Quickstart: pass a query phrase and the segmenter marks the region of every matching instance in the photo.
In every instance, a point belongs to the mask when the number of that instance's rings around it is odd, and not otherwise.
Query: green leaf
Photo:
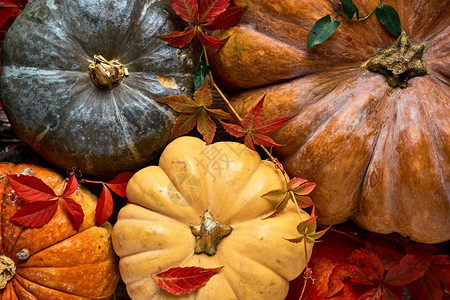
[[[355,4],[354,4],[352,0],[341,0],[341,2],[343,10],[347,15],[349,19],[352,19],[354,14],[356,13],[357,20],[358,18],[359,20],[359,11]]]
[[[195,72],[194,77],[194,89],[195,91],[199,89],[202,86],[206,76],[210,70],[210,66],[207,65],[205,61],[203,51],[200,56],[199,64],[198,65]]]
[[[308,49],[310,49],[314,46],[323,42],[329,38],[336,30],[340,23],[341,22],[332,20],[330,15],[326,15],[326,16],[318,20],[313,27],[308,37],[307,44]]]
[[[393,7],[386,5],[384,5],[380,8],[376,7],[376,15],[379,22],[384,25],[387,30],[392,34],[395,36],[399,36],[401,33],[401,27],[399,15]]]

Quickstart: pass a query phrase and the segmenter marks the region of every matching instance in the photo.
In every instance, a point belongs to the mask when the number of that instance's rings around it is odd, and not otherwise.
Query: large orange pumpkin
[[[449,105],[450,35],[450,7],[447,1],[435,0],[413,0],[383,1],[395,8],[399,13],[404,34],[396,41],[373,16],[362,22],[353,22],[339,18],[341,25],[330,39],[310,50],[306,46],[308,34],[316,21],[327,14],[336,15],[329,0],[305,1],[236,0],[236,5],[248,7],[238,26],[216,36],[231,36],[219,51],[210,53],[214,74],[228,92],[242,90],[232,99],[239,112],[248,111],[263,94],[267,94],[264,112],[266,116],[275,117],[297,114],[294,119],[272,135],[277,142],[286,145],[275,150],[290,175],[309,179],[319,184],[313,194],[321,224],[338,224],[351,218],[363,228],[380,233],[398,232],[416,241],[427,243],[443,242],[450,238],[450,109]],[[379,4],[378,0],[355,0],[363,16]],[[388,79],[376,72],[388,74]]]
[[[108,222],[99,227],[95,225],[95,212],[96,198],[82,186],[70,197],[82,206],[85,216],[84,221],[78,231],[74,230],[68,214],[60,204],[52,219],[47,224],[40,228],[25,228],[14,223],[10,219],[13,214],[18,211],[23,201],[10,188],[6,174],[19,174],[32,175],[41,179],[58,193],[63,185],[63,178],[53,171],[33,165],[23,164],[16,165],[3,162],[0,165],[0,192],[2,196],[1,214],[0,269],[0,299],[105,299],[112,295],[119,279],[118,262],[112,248],[110,235],[112,227]]]

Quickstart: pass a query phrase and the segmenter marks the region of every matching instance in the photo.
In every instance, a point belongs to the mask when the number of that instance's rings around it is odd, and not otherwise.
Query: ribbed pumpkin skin
[[[192,137],[181,137],[169,144],[163,152],[158,166],[151,166],[138,171],[130,180],[127,187],[128,204],[120,210],[117,222],[114,226],[112,237],[114,249],[120,257],[120,273],[131,299],[219,299],[284,299],[288,291],[289,283],[301,273],[306,263],[304,243],[290,243],[285,239],[299,236],[296,228],[299,222],[309,219],[308,213],[302,212],[301,219],[294,205],[290,202],[284,212],[272,218],[262,218],[274,210],[278,200],[260,197],[271,190],[286,188],[286,183],[280,171],[270,161],[262,161],[257,153],[248,149],[242,144],[231,142],[223,142],[207,145],[202,140]],[[173,296],[159,287],[151,275],[179,266],[197,266],[205,268],[224,267],[203,286],[191,293],[181,296]],[[210,212],[215,220],[233,227],[232,233],[222,239],[214,255],[194,254],[195,238],[189,227],[199,225],[206,210]],[[309,260],[313,245],[308,243],[307,248]]]
[[[52,164],[61,168],[77,167],[85,173],[99,176],[112,177],[121,171],[136,169],[147,165],[159,155],[168,140],[176,114],[167,106],[156,103],[153,98],[183,93],[191,94],[193,86],[193,74],[199,55],[191,48],[187,47],[180,52],[154,36],[183,28],[178,17],[173,13],[168,0],[147,1],[127,0],[115,0],[47,1],[35,0],[25,9],[7,33],[3,47],[1,93],[4,109],[15,132],[39,154]],[[92,82],[88,73],[88,60],[99,54],[109,60],[117,60],[128,68],[129,74],[119,85],[111,90],[97,88]]]
[[[213,68],[223,84],[231,90],[255,88],[235,95],[232,102],[241,113],[248,111],[263,94],[267,94],[264,111],[266,117],[276,117],[296,114],[295,118],[272,135],[276,142],[286,145],[275,150],[290,175],[310,179],[318,184],[312,195],[318,209],[319,221],[324,224],[336,224],[352,218],[363,228],[380,233],[398,232],[420,242],[437,243],[450,239],[450,134],[449,77],[450,63],[449,42],[450,6],[444,0],[384,1],[397,10],[401,19],[402,29],[414,43],[427,42],[422,60],[430,73],[426,76],[411,78],[407,88],[391,90],[383,76],[359,67],[373,57],[377,50],[391,46],[396,41],[378,22],[375,15],[363,22],[349,22],[340,17],[341,25],[330,39],[308,51],[306,47],[307,36],[316,20],[328,14],[334,15],[330,1],[242,1],[235,2],[247,8],[238,27],[222,34],[231,37],[219,51],[210,53]],[[370,11],[380,2],[376,0],[360,0],[357,4],[362,14]]]
[[[0,254],[8,257],[16,262],[16,273],[4,289],[0,291],[0,299],[4,300],[19,299],[106,299],[114,293],[119,278],[118,261],[112,247],[110,234],[112,229],[111,224],[107,223],[99,227],[95,226],[95,213],[96,197],[81,186],[70,198],[78,202],[83,208],[85,219],[78,232],[73,229],[72,224],[67,212],[60,205],[52,219],[47,224],[40,228],[24,228],[9,220],[20,208],[23,201],[14,193],[12,193],[6,175],[19,174],[25,174],[32,175],[41,179],[59,194],[63,186],[63,178],[51,170],[33,165],[23,164],[16,165],[3,162],[0,165],[0,191],[2,196],[1,215],[1,229]],[[15,254],[26,248],[31,256],[26,260],[20,261]]]

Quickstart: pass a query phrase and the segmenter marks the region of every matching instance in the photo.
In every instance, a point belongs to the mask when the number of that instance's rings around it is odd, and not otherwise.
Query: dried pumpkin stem
[[[116,60],[108,61],[103,56],[99,55],[94,55],[94,61],[88,60],[89,64],[88,66],[89,74],[93,83],[98,87],[102,89],[112,89],[120,84],[124,77],[128,76],[128,71],[126,67]]]
[[[229,225],[223,224],[213,218],[209,211],[206,211],[202,218],[201,224],[196,226],[191,226],[191,231],[196,238],[196,243],[194,251],[195,254],[199,254],[204,253],[208,255],[213,256],[217,251],[217,247],[221,240],[232,232],[232,227]]]
[[[390,87],[394,88],[398,87],[403,88],[409,87],[408,80],[414,77],[419,76],[427,75],[428,71],[422,60],[423,53],[426,43],[422,43],[416,44],[411,42],[405,32],[402,32],[396,43],[392,46],[378,51],[374,57],[365,63],[360,67],[367,69],[372,72],[383,74],[385,76]]]
[[[14,261],[10,258],[6,256],[2,255],[0,257],[0,289],[4,289],[6,286],[9,280],[11,280],[14,276],[16,272],[16,266]]]

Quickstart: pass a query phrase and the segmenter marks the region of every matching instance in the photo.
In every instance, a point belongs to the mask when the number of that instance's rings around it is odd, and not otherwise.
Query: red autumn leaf
[[[225,39],[217,39],[210,36],[199,30],[198,29],[196,33],[198,38],[201,43],[202,44],[207,47],[215,50],[219,49],[222,44],[227,40]]]
[[[224,12],[229,5],[230,0],[200,0],[199,11],[199,21],[202,22],[206,22],[211,19],[219,15]]]
[[[30,203],[25,205],[11,217],[11,220],[16,223],[23,226],[34,228],[42,227],[44,225],[48,223],[55,213],[57,209],[58,205],[57,199],[52,201],[38,201]]]
[[[328,285],[328,291],[327,298],[330,298],[334,296],[341,291],[344,287],[344,282],[347,278],[351,278],[356,272],[354,269],[358,267],[348,263],[344,263],[335,267],[332,272],[329,278]]]
[[[318,184],[311,182],[307,182],[293,189],[293,191],[296,195],[303,196],[310,194],[316,186]]]
[[[186,45],[191,42],[197,31],[196,27],[186,27],[184,31],[180,31],[172,32],[168,34],[164,35],[159,35],[155,37],[158,38],[166,42],[175,47],[182,48]]]
[[[177,118],[172,129],[171,140],[192,130],[196,125],[198,131],[202,134],[203,138],[208,144],[212,142],[216,131],[216,126],[211,117],[218,119],[229,119],[232,117],[227,113],[218,109],[212,109],[208,108],[212,105],[212,96],[207,81],[205,80],[202,85],[193,95],[193,101],[184,95],[170,96],[169,97],[157,98],[155,100],[168,105],[176,111],[181,113]]]
[[[261,115],[264,103],[265,96],[263,96],[256,106],[243,118],[242,125],[232,124],[221,122],[227,132],[236,137],[241,137],[245,136],[244,143],[250,149],[254,150],[254,144],[265,146],[279,146],[279,144],[275,143],[272,139],[262,134],[278,129],[293,117],[292,116],[261,121]]]
[[[5,23],[14,15],[20,13],[20,11],[18,8],[14,7],[4,7],[3,5],[1,6],[0,7],[0,28],[2,28]]]
[[[30,202],[41,201],[47,201],[57,197],[55,193],[52,188],[51,188],[40,179],[36,177],[32,176],[24,175],[8,175],[9,182],[11,186],[18,195],[26,201]]]
[[[376,244],[369,242],[365,242],[365,248],[373,252],[378,255],[378,256],[381,260],[384,266],[385,270],[389,269],[400,261],[404,255],[404,254],[399,253],[397,250],[378,244],[382,242],[379,242]]]
[[[289,190],[293,190],[297,188],[301,185],[309,181],[307,179],[297,178],[299,177],[294,177],[288,182],[287,186]]]
[[[124,198],[126,197],[126,189],[128,182],[134,174],[134,172],[123,172],[119,174],[114,178],[106,183],[107,187],[116,194],[121,197]]]
[[[95,217],[96,221],[96,225],[99,226],[107,221],[111,215],[113,211],[114,203],[111,193],[108,188],[104,185],[103,186],[102,192],[101,194],[97,201],[96,212]]]
[[[68,198],[64,198],[64,202],[65,206],[70,214],[72,218],[72,223],[74,230],[78,230],[84,219],[84,213],[82,208],[81,205],[72,199]]]
[[[429,257],[425,257],[421,256],[408,254],[403,257],[398,264],[389,269],[386,275],[385,282],[391,285],[400,286],[408,284],[414,281],[423,276],[430,266],[431,254]]]
[[[184,20],[187,22],[196,24],[199,18],[198,8],[198,4],[197,0],[170,0],[172,8],[175,12],[178,15]]]
[[[441,286],[441,281],[434,279],[427,275],[422,277],[409,284],[408,285],[408,289],[410,296],[414,299],[422,299],[437,300],[441,300],[444,294],[444,292]]]
[[[75,176],[76,175],[72,175],[67,182],[64,190],[62,194],[62,197],[67,197],[71,195],[77,190],[78,186],[78,182]]]
[[[206,24],[203,25],[203,28],[207,30],[224,30],[230,27],[237,25],[241,17],[245,10],[244,8],[238,7],[229,7],[227,10],[216,17]]]
[[[217,39],[208,35],[204,30],[214,30],[219,29],[223,30],[238,23],[239,19],[243,12],[242,8],[227,8],[231,0],[200,0],[200,4],[195,0],[171,0],[171,5],[175,12],[184,20],[194,25],[193,27],[188,27],[183,31],[174,32],[156,37],[176,47],[182,48],[191,41],[195,34],[201,43],[205,46],[212,49],[218,49],[227,39]]]
[[[367,249],[355,249],[347,259],[348,262],[353,264],[359,267],[360,271],[352,278],[352,281],[357,282],[364,284],[374,284],[383,280],[384,271],[384,267],[379,257],[375,254],[367,250]]]
[[[153,274],[152,276],[156,282],[161,288],[170,293],[176,295],[187,294],[193,291],[206,284],[212,276],[219,272],[223,267],[204,269],[206,268],[194,267],[175,267],[163,272],[157,274]]]

